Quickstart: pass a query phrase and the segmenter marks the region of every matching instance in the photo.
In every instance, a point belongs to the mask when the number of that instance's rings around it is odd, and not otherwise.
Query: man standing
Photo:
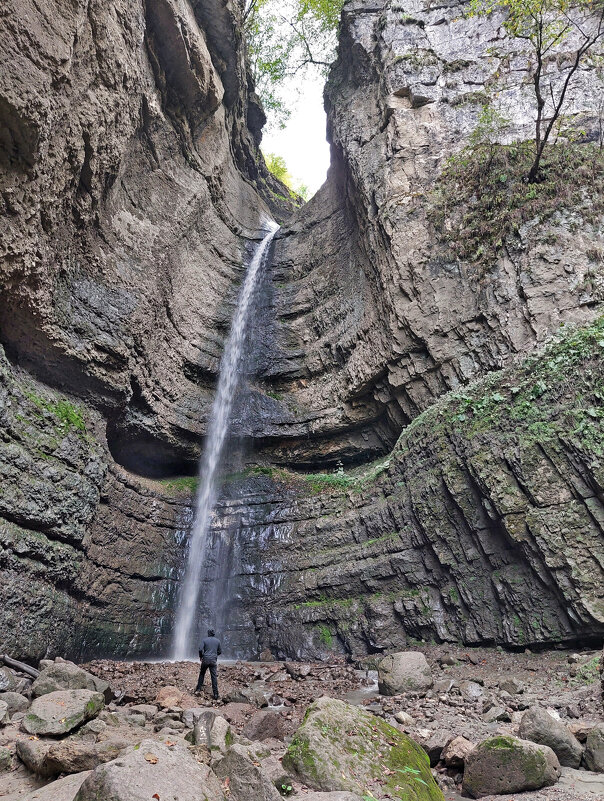
[[[215,637],[215,633],[213,629],[208,629],[207,636],[203,641],[199,653],[201,663],[201,667],[195,693],[201,693],[206,671],[209,667],[211,679],[214,700],[219,700],[217,676],[217,663],[218,657],[221,653],[221,645],[219,640]]]

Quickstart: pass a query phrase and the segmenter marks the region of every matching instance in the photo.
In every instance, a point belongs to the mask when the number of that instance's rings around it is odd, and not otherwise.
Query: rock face
[[[498,15],[468,18],[455,1],[437,9],[423,3],[348,1],[343,12],[340,50],[325,92],[333,163],[325,187],[282,228],[256,310],[255,384],[236,415],[234,428],[251,446],[250,457],[274,464],[226,485],[210,536],[232,549],[216,559],[218,578],[232,589],[227,640],[234,653],[319,658],[331,651],[380,654],[404,648],[410,638],[523,645],[571,640],[604,633],[602,542],[601,328],[594,322],[602,312],[601,210],[592,196],[536,214],[505,235],[495,257],[461,258],[443,232],[433,216],[445,160],[466,145],[487,100],[510,121],[499,140],[508,143],[532,137],[531,81],[511,79],[524,69],[517,43],[509,42]],[[265,215],[283,219],[293,210],[258,154],[263,116],[246,71],[240,0],[119,0],[113,3],[54,0],[52,14],[23,0],[9,0],[0,25],[0,623],[5,651],[34,659],[48,654],[125,656],[167,653],[192,498],[175,477],[194,474],[243,261],[256,244]],[[599,88],[592,69],[577,74],[567,110],[591,138],[597,135]],[[552,333],[570,322],[589,332],[539,358],[532,355]],[[300,469],[335,470],[340,461],[357,467],[352,475],[301,476]],[[566,56],[560,51],[549,66],[554,83]]]
[[[484,796],[535,790],[555,784],[560,776],[560,766],[555,754],[549,747],[536,744],[510,736],[496,736],[488,739],[478,745],[469,755],[466,761],[463,782],[463,790],[474,798],[480,798]]]
[[[583,754],[583,749],[578,741],[563,724],[556,720],[544,710],[537,707],[533,707],[523,714],[519,729],[519,736],[523,739],[549,746],[556,754],[561,765],[567,767],[578,768]]]
[[[381,660],[378,667],[378,674],[379,690],[382,695],[395,695],[405,692],[415,692],[426,691],[432,687],[433,681],[431,670],[425,657],[421,652],[400,652],[387,656]]]
[[[313,788],[326,791],[349,791],[363,795],[369,790],[378,798],[414,799],[418,801],[442,801],[443,797],[432,776],[426,754],[415,742],[377,717],[343,702],[323,696],[309,708],[303,724],[297,731],[283,760],[284,768],[294,771],[303,782]],[[381,758],[375,761],[377,752],[381,753]],[[423,781],[418,782],[416,776]]]
[[[21,725],[25,732],[35,735],[65,735],[81,724],[95,717],[104,706],[104,698],[100,693],[87,690],[70,690],[50,693],[37,698],[32,704]]]

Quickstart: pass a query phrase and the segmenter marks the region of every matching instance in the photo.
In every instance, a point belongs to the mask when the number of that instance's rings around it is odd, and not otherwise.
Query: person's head
[[[216,634],[215,633],[214,629],[210,628],[207,632],[208,636],[212,637]]]

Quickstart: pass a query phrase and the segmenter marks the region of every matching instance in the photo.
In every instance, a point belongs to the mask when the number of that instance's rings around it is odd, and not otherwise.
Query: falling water
[[[259,246],[248,268],[240,294],[230,333],[221,362],[218,386],[209,423],[205,447],[200,464],[200,486],[196,500],[195,515],[190,535],[185,573],[180,592],[174,633],[174,659],[185,659],[197,650],[197,643],[191,641],[198,601],[199,589],[202,570],[208,556],[208,534],[212,511],[216,501],[218,472],[223,448],[228,432],[233,404],[240,378],[240,370],[250,309],[259,271],[264,263],[278,226],[271,222],[269,232]]]

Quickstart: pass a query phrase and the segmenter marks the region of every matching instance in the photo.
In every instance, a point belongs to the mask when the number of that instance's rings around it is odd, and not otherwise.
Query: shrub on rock
[[[487,739],[478,745],[466,758],[463,782],[463,788],[473,799],[485,796],[534,790],[555,784],[560,776],[560,763],[551,748],[511,736],[495,736]]]
[[[378,677],[379,693],[390,696],[405,692],[421,692],[430,689],[433,684],[432,673],[424,654],[420,652],[399,652],[385,657],[378,663]]]
[[[328,791],[348,791],[364,796],[369,790],[377,798],[405,799],[405,801],[443,801],[443,796],[431,773],[427,755],[421,747],[403,733],[371,714],[352,705],[323,696],[309,708],[303,723],[296,732],[283,760],[283,767],[293,772],[306,784],[314,789]]]
[[[524,713],[520,723],[519,735],[522,739],[548,746],[555,752],[562,766],[578,768],[581,762],[583,749],[578,741],[563,724],[554,718],[546,711],[538,707],[532,707]]]

